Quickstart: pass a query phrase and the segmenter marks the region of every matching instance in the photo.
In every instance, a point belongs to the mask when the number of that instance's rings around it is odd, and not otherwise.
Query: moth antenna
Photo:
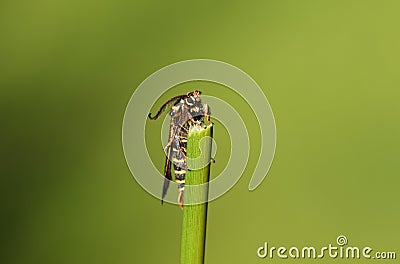
[[[179,95],[174,97],[170,99],[161,106],[161,107],[155,116],[151,116],[151,113],[148,114],[148,116],[151,120],[155,120],[165,111],[166,107],[174,101],[178,99],[180,100],[182,98],[187,96],[186,94],[184,95]]]

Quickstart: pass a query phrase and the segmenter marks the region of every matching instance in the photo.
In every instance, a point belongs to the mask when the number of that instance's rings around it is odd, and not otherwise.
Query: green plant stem
[[[183,213],[182,235],[181,244],[181,264],[203,264],[205,255],[205,241],[206,233],[207,211],[208,203],[196,204],[190,205],[191,202],[201,200],[205,201],[208,197],[208,184],[199,189],[191,189],[189,185],[197,185],[207,183],[209,182],[210,172],[211,149],[212,125],[211,123],[207,128],[203,128],[198,131],[190,131],[188,135],[187,152],[187,157],[200,157],[193,161],[193,165],[188,162],[188,168],[197,168],[199,164],[209,164],[202,168],[197,170],[188,170],[186,175],[185,202],[190,204],[184,206]],[[199,142],[203,140],[202,144]]]

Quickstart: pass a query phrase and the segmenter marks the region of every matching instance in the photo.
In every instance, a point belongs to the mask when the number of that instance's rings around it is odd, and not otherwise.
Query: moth
[[[164,199],[171,180],[172,182],[171,166],[173,163],[174,169],[175,181],[178,185],[178,189],[179,193],[178,198],[178,202],[181,208],[183,208],[184,200],[185,177],[188,169],[186,153],[188,133],[191,126],[203,126],[206,118],[210,123],[210,110],[208,105],[201,102],[201,92],[197,90],[183,95],[175,96],[163,104],[157,113],[153,117],[150,112],[148,116],[151,120],[155,120],[160,117],[163,112],[173,103],[169,113],[171,117],[170,124],[169,137],[168,142],[164,148],[166,155],[166,159],[164,169],[164,180],[162,192],[162,203]]]

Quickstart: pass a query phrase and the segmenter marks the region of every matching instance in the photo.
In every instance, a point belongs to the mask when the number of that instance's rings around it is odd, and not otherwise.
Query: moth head
[[[195,100],[193,101],[200,102],[201,98],[200,100],[201,91],[196,90],[188,94],[188,96],[193,98]]]
[[[193,93],[194,96],[200,96],[201,95],[201,91],[195,90]]]

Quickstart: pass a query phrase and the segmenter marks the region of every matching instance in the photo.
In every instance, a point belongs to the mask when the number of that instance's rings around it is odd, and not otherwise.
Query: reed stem
[[[191,165],[188,158],[188,168],[197,168],[202,164],[209,164],[202,168],[194,170],[188,170],[186,176],[185,198],[185,203],[190,203],[184,206],[183,211],[182,238],[181,241],[181,264],[203,264],[205,259],[205,246],[208,202],[200,204],[189,204],[193,201],[207,201],[208,195],[208,184],[199,189],[192,189],[189,185],[196,185],[208,183],[210,178],[211,142],[213,128],[211,123],[205,128],[201,128],[195,131],[191,130],[188,135],[187,152],[187,157],[194,158]]]

